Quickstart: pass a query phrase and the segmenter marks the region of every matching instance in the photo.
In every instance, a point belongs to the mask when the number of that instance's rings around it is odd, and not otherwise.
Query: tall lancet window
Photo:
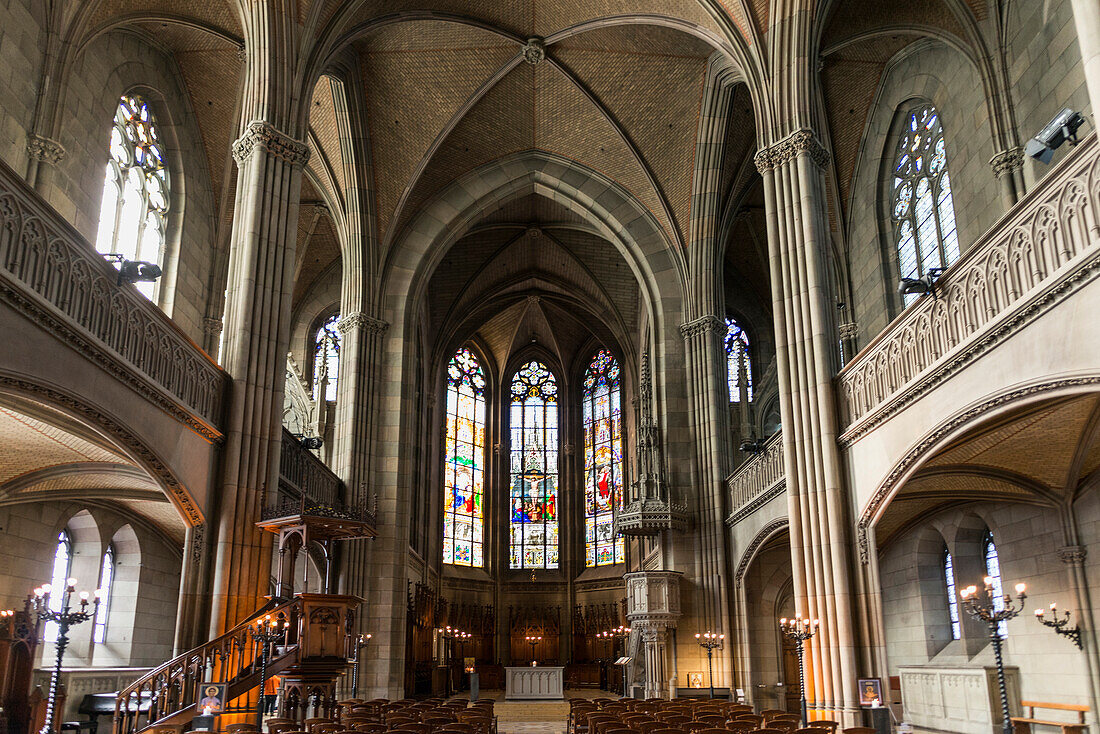
[[[116,111],[110,135],[110,159],[106,167],[96,245],[98,252],[119,254],[126,259],[160,263],[165,239],[166,216],[169,208],[169,179],[164,152],[155,117],[144,99],[137,94],[122,95]],[[154,282],[138,282],[137,289],[149,298],[153,296]]]
[[[1004,598],[999,558],[995,543],[991,532],[987,530],[984,537],[982,546],[987,576],[990,580],[993,596],[993,608],[998,612],[1004,610]],[[1007,624],[1004,620],[998,624],[998,633],[1003,639],[1007,634]]]
[[[590,567],[616,564],[625,562],[625,544],[621,537],[616,538],[613,531],[615,516],[622,506],[622,473],[623,457],[621,429],[620,388],[620,368],[609,351],[601,349],[593,358],[584,375],[582,404],[584,434],[586,566]]]
[[[97,610],[94,622],[93,640],[97,643],[102,643],[106,641],[107,624],[111,599],[115,557],[114,546],[110,544],[102,557],[101,572],[98,589],[101,593],[99,606]]]
[[[448,365],[447,382],[444,476],[444,525],[443,562],[450,564],[477,567],[484,567],[483,533],[484,529],[483,498],[484,494],[485,417],[486,413],[484,373],[475,355],[465,347],[458,350]]]
[[[70,577],[73,553],[73,545],[71,537],[68,531],[63,529],[58,536],[51,576],[51,592],[49,604],[50,609],[56,612],[61,612],[67,585],[67,581]],[[44,628],[44,641],[50,643],[56,643],[59,635],[59,628],[56,622],[48,622]]]
[[[737,322],[731,318],[726,318],[726,324],[727,328],[724,341],[727,361],[727,379],[730,402],[741,402],[741,375],[744,370],[748,398],[751,402],[753,395],[752,374],[749,353],[749,343],[747,335]]]
[[[920,278],[933,268],[946,268],[960,256],[944,135],[939,115],[935,107],[929,104],[922,104],[906,112],[905,124],[895,157],[893,177],[893,208],[894,238],[898,253],[900,276],[904,278]],[[904,297],[907,305],[920,294],[910,294]]]
[[[554,376],[540,361],[530,361],[521,367],[514,376],[511,386],[510,421],[510,567],[514,569],[553,569],[559,566],[558,523],[558,390]]]
[[[952,554],[945,547],[943,553],[943,566],[947,596],[947,604],[952,630],[952,639],[957,640],[961,638],[961,626]]]
[[[332,401],[336,400],[339,365],[340,335],[337,329],[340,314],[334,314],[323,321],[315,333],[313,376],[314,397],[317,397],[323,380],[327,380],[324,396],[326,401]]]

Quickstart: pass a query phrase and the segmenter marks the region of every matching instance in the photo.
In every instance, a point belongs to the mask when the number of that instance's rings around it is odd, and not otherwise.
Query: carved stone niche
[[[680,580],[683,573],[671,571],[645,571],[625,574],[624,579],[627,585],[627,619],[633,624],[637,622],[663,622],[672,628],[681,615],[680,598]]]

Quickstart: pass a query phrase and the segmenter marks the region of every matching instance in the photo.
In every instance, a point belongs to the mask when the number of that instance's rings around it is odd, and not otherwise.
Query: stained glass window
[[[484,567],[484,547],[483,543],[484,521],[483,506],[485,466],[485,379],[483,371],[475,355],[465,347],[457,352],[448,364],[444,475],[444,525],[443,562],[450,564],[477,567]]]
[[[990,577],[993,596],[993,609],[998,612],[1003,610],[1005,606],[998,552],[995,545],[992,533],[987,530],[984,537],[982,545],[987,577]],[[1001,621],[998,625],[998,633],[1003,639],[1007,634],[1007,625],[1005,621]]]
[[[144,261],[160,264],[165,237],[166,216],[169,208],[169,176],[156,120],[145,99],[135,93],[122,96],[116,111],[109,142],[110,159],[106,167],[96,247],[99,252],[118,254],[131,261]],[[151,299],[155,283],[140,282],[135,284],[139,291]]]
[[[585,481],[585,533],[586,567],[625,563],[625,545],[622,537],[615,537],[613,530],[615,516],[622,506],[623,461],[620,392],[620,368],[611,353],[602,349],[593,358],[584,375],[582,404],[584,439]]]
[[[910,110],[906,115],[906,124],[900,139],[894,163],[893,182],[893,223],[901,278],[921,278],[932,268],[946,268],[960,256],[943,130],[938,112],[931,104],[923,104]],[[907,305],[920,294],[910,294],[904,297]]]
[[[98,589],[101,593],[99,606],[97,610],[94,625],[94,642],[99,643],[105,642],[113,576],[114,554],[113,545],[109,545],[103,556]]]
[[[70,577],[73,550],[71,538],[67,530],[62,530],[58,536],[50,583],[52,588],[48,607],[55,612],[60,612],[63,604],[67,582]],[[57,623],[48,621],[44,629],[44,641],[51,643],[57,642],[59,631]]]
[[[558,522],[558,391],[555,379],[545,365],[537,361],[529,361],[516,372],[511,385],[510,422],[510,567],[514,569],[558,568],[559,563]]]
[[[945,546],[943,554],[943,567],[945,579],[947,595],[947,604],[952,630],[952,639],[957,640],[961,638],[961,628],[957,595],[952,556]]]
[[[726,325],[727,329],[724,341],[727,361],[727,378],[730,402],[740,402],[741,397],[740,384],[742,366],[745,374],[748,398],[751,402],[753,395],[752,373],[749,358],[749,343],[747,335],[737,322],[731,318],[726,318]]]
[[[315,399],[323,380],[327,380],[325,388],[325,400],[332,401],[336,400],[339,365],[340,335],[337,329],[340,314],[334,314],[323,321],[315,335],[315,348],[313,372],[313,382]]]

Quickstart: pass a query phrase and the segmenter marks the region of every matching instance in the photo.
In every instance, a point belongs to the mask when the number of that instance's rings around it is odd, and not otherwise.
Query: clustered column
[[[274,499],[278,485],[285,364],[290,332],[290,302],[297,218],[303,165],[308,161],[309,147],[262,121],[251,122],[232,150],[239,169],[225,311],[223,365],[232,378],[225,434],[224,466],[217,514],[211,633],[217,635],[256,610],[268,587],[271,540],[253,524],[260,519],[265,492]]]
[[[802,129],[757,154],[756,163],[764,179],[775,324],[793,572],[797,612],[821,620],[821,632],[808,647],[806,696],[811,708],[851,725],[857,715],[855,648],[851,609],[850,551],[844,523],[846,508],[841,476],[833,384],[835,346],[830,318],[831,298],[826,276],[826,203],[822,170],[828,161],[828,154],[813,133]]]

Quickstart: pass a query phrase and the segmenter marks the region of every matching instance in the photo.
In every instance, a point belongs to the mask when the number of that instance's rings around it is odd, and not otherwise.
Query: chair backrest
[[[667,728],[666,722],[655,721],[650,722],[643,722],[638,724],[633,728],[641,734],[652,734],[656,731]]]
[[[323,717],[315,717],[307,719],[303,722],[303,728],[308,732],[313,732],[315,727],[320,724],[327,724],[334,723],[331,718]]]
[[[835,732],[840,724],[836,720],[819,719],[808,723],[808,727],[817,728],[827,728],[831,732]]]
[[[711,728],[701,729],[695,732],[695,734],[729,734],[728,730],[720,727]]]
[[[784,710],[776,709],[767,709],[760,712],[759,713],[767,719],[772,717],[774,715],[787,714],[788,712]]]
[[[756,730],[756,734],[786,734],[780,730],[772,728],[761,728]]]
[[[684,723],[681,728],[688,732],[695,732],[706,728],[710,728],[710,725],[704,722],[695,721]]]
[[[473,725],[466,723],[452,722],[441,727],[439,731],[454,732],[464,732],[468,733],[473,731]]]
[[[410,731],[417,732],[417,734],[431,734],[432,728],[429,724],[423,723],[406,723],[400,728]]]
[[[333,732],[341,731],[345,728],[344,725],[335,723],[322,723],[314,726],[313,729],[314,734],[333,734]]]
[[[795,720],[781,719],[774,719],[767,722],[766,726],[769,728],[776,729],[786,732],[794,732],[799,726],[799,721]]]
[[[369,722],[361,723],[357,722],[351,726],[356,731],[362,732],[365,734],[381,734],[387,730],[386,725],[378,723]]]
[[[831,734],[830,730],[826,727],[809,726],[811,727],[798,728],[794,730],[794,734]]]
[[[724,724],[726,720],[725,716],[721,714],[714,714],[705,712],[696,716],[696,721],[699,722],[710,724],[712,728],[721,728]]]
[[[730,731],[739,732],[753,732],[757,727],[755,723],[750,721],[730,721],[725,724],[724,728]]]
[[[763,727],[764,718],[756,714],[740,713],[735,715],[734,721],[746,721],[754,723],[757,728]]]
[[[684,734],[683,730],[678,728],[667,728],[665,729],[658,729],[650,734]]]
[[[843,734],[876,734],[877,730],[873,727],[850,727],[843,729]]]
[[[269,719],[266,723],[269,734],[285,734],[286,732],[295,731],[298,727],[298,723],[291,721],[277,721]]]

